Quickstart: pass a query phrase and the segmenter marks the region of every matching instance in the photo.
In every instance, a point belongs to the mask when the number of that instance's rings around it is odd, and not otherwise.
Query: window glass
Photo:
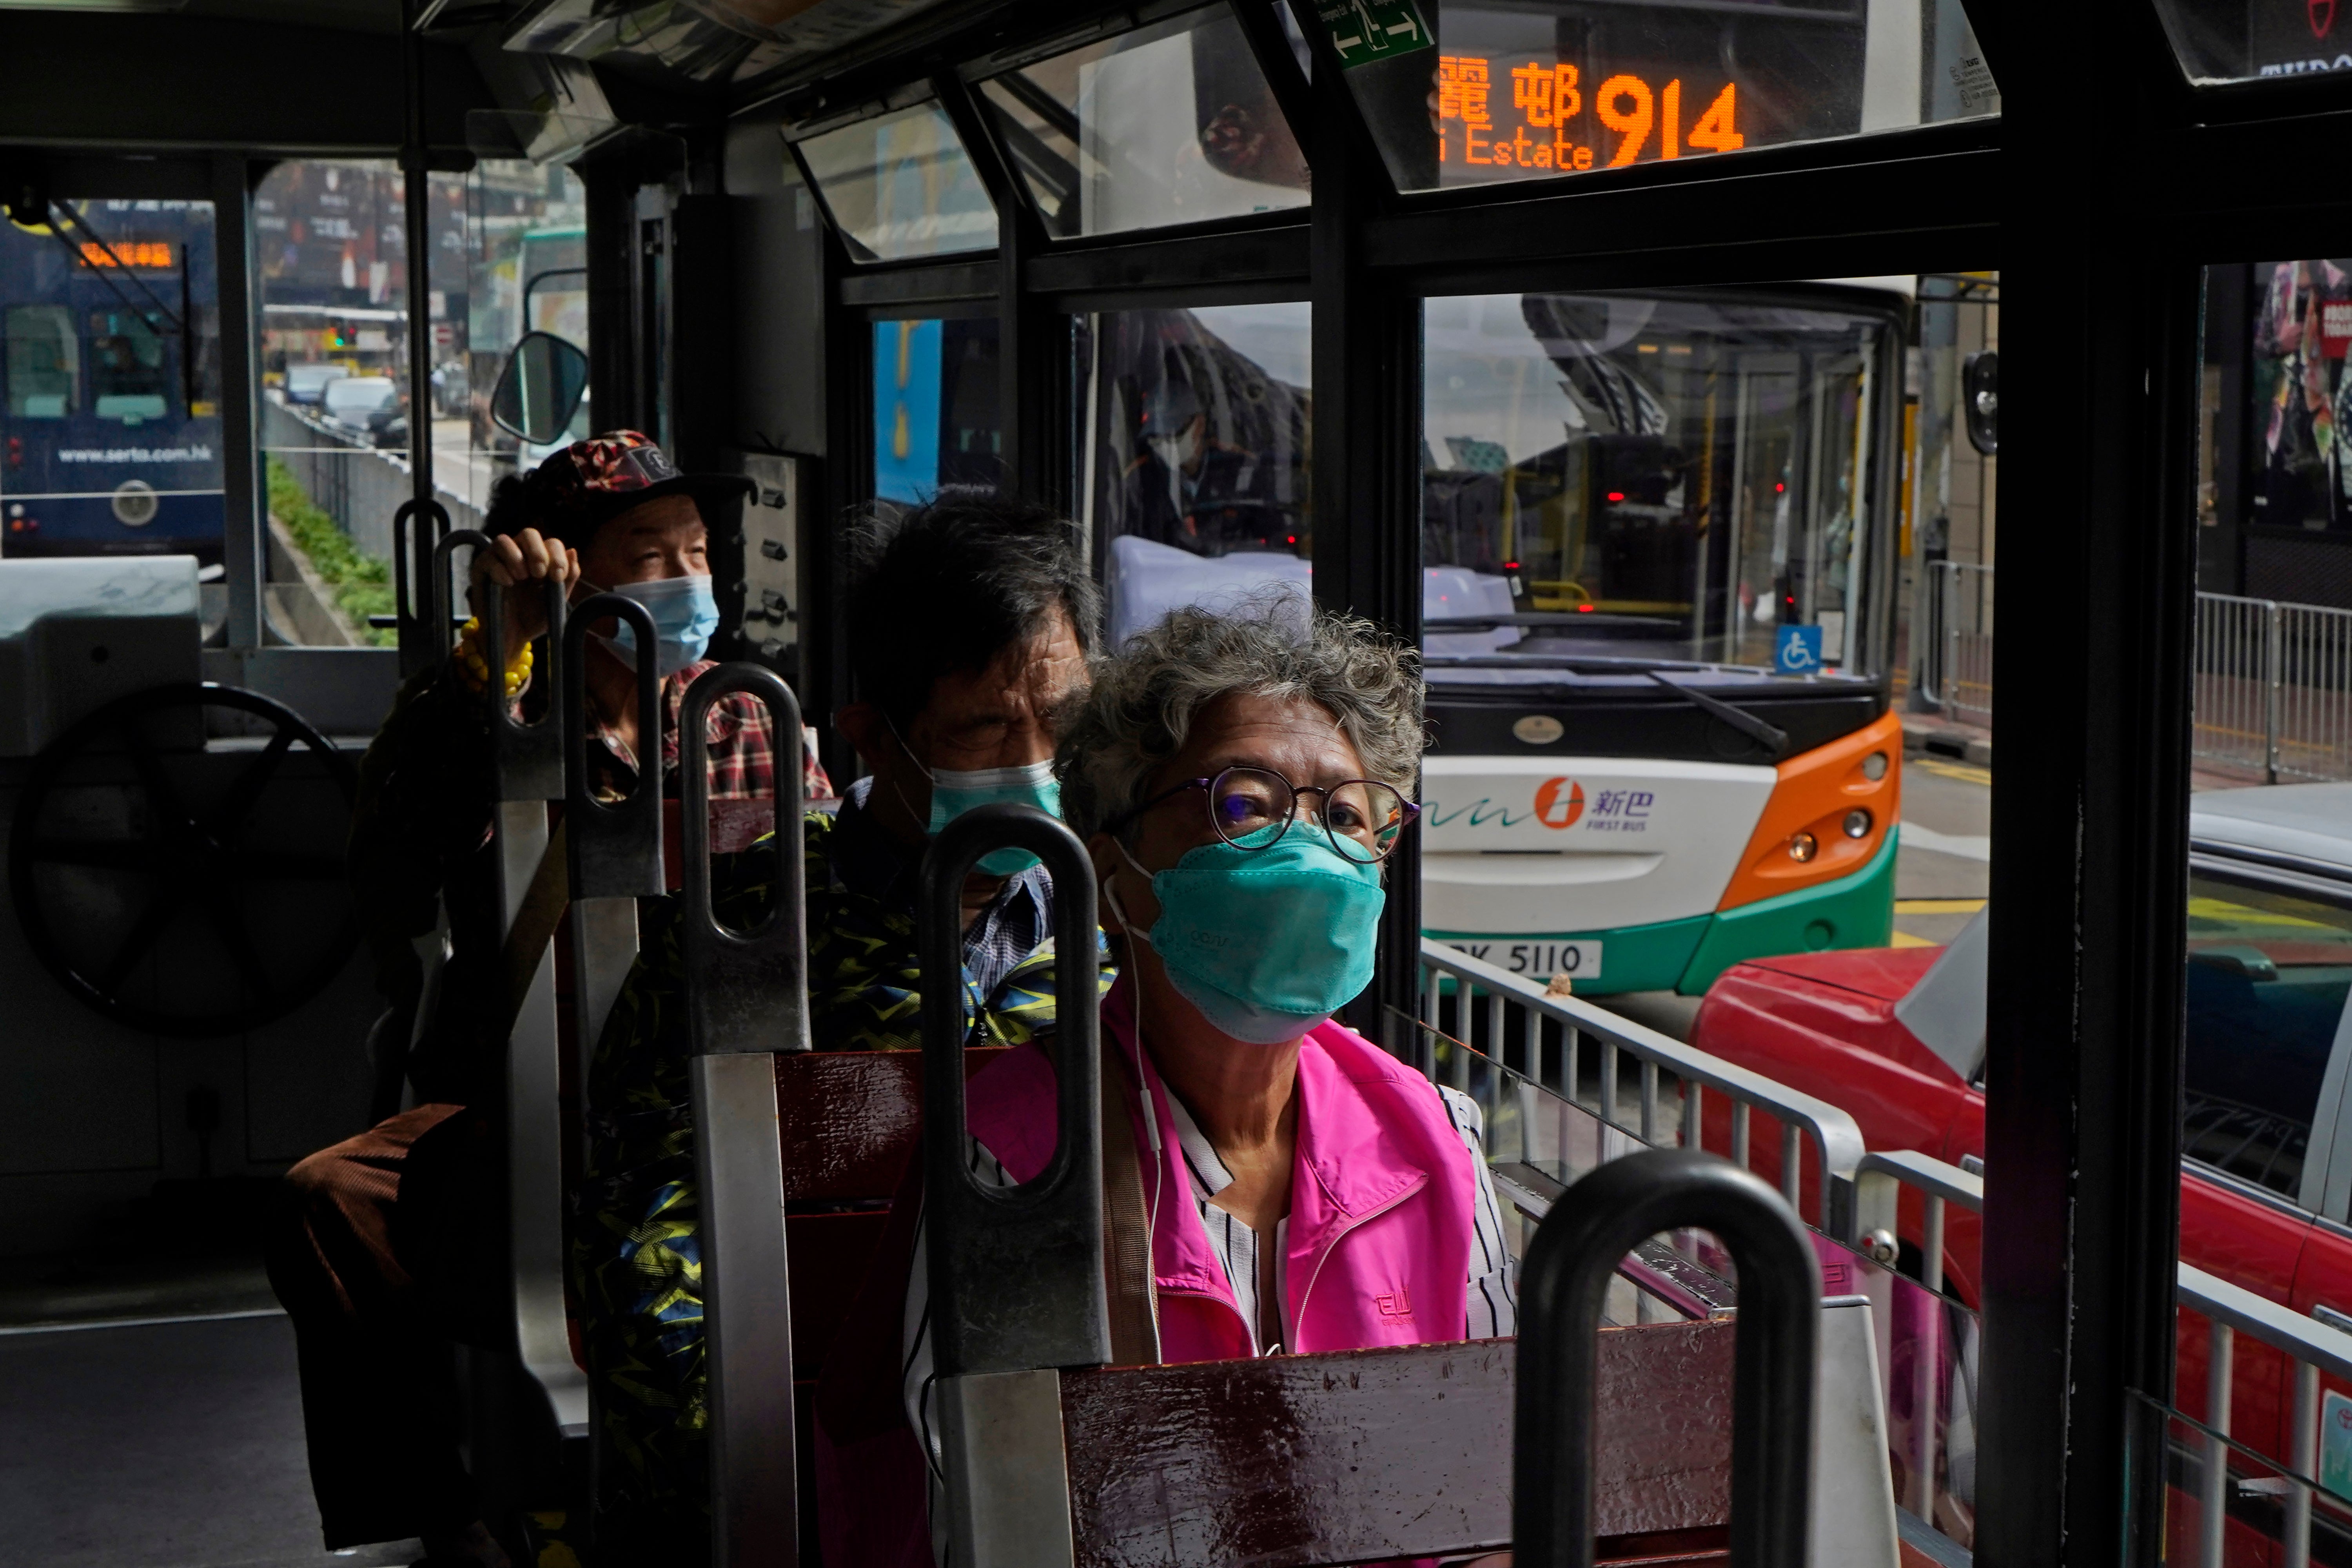
[[[1719,300],[1684,295],[1499,295],[1430,300],[1424,316],[1423,556],[1433,574],[1430,653],[1539,658],[1581,652],[1866,674],[1879,668],[1886,595],[1876,581],[1892,521],[1874,500],[1883,469],[1882,350],[1897,328],[1904,290],[1880,290],[1875,309],[1845,307],[1866,293],[1801,288]],[[1444,619],[1497,614],[1538,616],[1536,625],[1451,631]]]
[[[1311,401],[1311,310],[1305,302],[1119,311],[1080,318],[1077,343],[1076,404],[1081,416],[1077,486],[1108,593],[1109,644],[1114,647],[1180,605],[1229,603],[1252,593],[1307,588],[1311,581],[1312,530],[1308,468]]]
[[[269,526],[263,601],[268,636],[289,643],[317,646],[392,646],[391,521],[399,505],[413,495],[404,177],[393,161],[291,160],[275,164],[258,184],[254,198],[263,400],[259,414]],[[446,233],[454,216],[442,193],[456,177],[434,176],[436,230]],[[446,319],[446,299],[437,301],[436,322]],[[453,511],[456,527],[473,520]]]
[[[1323,19],[1400,188],[1412,190],[1533,178],[1894,129],[1999,111],[1999,92],[1958,0],[1828,0],[1822,4],[1547,3],[1430,5],[1412,0],[1325,1]]]
[[[2304,1165],[2324,1078],[2352,989],[2352,910],[2268,889],[2193,876],[2189,918],[2188,1016],[2182,1147],[2187,1155],[2316,1207],[2318,1195],[2303,1193]]]
[[[25,211],[0,226],[0,552],[12,556],[191,552],[211,566],[221,561],[223,526],[213,208],[208,203],[153,200],[57,200],[40,223]]]
[[[1078,237],[1299,207],[1309,202],[1306,161],[1228,7],[1217,5],[1032,64],[982,83],[982,93],[1034,205],[1054,235]]]
[[[945,111],[928,102],[826,132],[795,144],[812,179],[855,258],[861,260],[891,260],[993,248],[998,241],[998,224],[993,206]]]
[[[20,419],[63,419],[79,405],[80,347],[71,311],[64,305],[21,305],[8,307],[5,315],[6,398],[9,416]]]
[[[2338,32],[2341,8],[2331,0],[2309,0],[2305,4],[2248,4],[2246,0],[2158,0],[2157,8],[2184,72],[2199,85],[2352,70],[2352,25]]]
[[[482,510],[497,478],[535,466],[560,447],[595,433],[593,398],[583,394],[566,429],[545,445],[526,441],[490,420],[490,399],[509,353],[528,331],[548,332],[593,356],[589,329],[584,186],[569,167],[486,158],[460,180],[449,175],[446,190],[436,176],[434,197],[453,208],[446,221],[436,214],[433,293],[446,311],[435,324],[434,422],[436,485]]]
[[[964,320],[923,319],[877,322],[873,326],[875,363],[874,475],[877,500],[917,505],[940,494],[992,494],[999,486],[1003,460],[998,407],[999,322],[993,318]]]

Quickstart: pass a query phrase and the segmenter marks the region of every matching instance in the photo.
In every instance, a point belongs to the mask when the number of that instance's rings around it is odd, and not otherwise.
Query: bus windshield
[[[132,422],[163,418],[167,412],[167,375],[163,341],[147,321],[130,310],[94,310],[90,316],[90,351],[94,411],[100,417]]]
[[[62,419],[77,410],[79,349],[69,310],[59,304],[10,306],[5,316],[6,406],[10,417],[25,419]]]
[[[1874,450],[1892,447],[1871,426],[1894,315],[1804,301],[1792,298],[1528,294],[1430,299],[1425,307],[1423,555],[1432,573],[1428,651],[1433,656],[1614,657],[1877,674],[1873,579],[1888,542],[1874,536]]]

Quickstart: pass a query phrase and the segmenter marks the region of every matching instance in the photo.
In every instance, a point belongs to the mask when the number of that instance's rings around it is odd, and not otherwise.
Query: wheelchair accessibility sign
[[[1810,674],[1818,672],[1822,667],[1822,628],[1818,625],[1806,626],[1786,625],[1778,628],[1776,645],[1776,669],[1783,674]]]

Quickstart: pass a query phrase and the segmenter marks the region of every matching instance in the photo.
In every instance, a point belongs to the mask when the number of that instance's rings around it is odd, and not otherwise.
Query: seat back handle
[[[1570,1187],[1552,1206],[1530,1244],[1521,1270],[1513,1504],[1515,1561],[1524,1568],[1591,1568],[1594,1559],[1594,1456],[1599,1329],[1609,1284],[1620,1261],[1640,1242],[1663,1231],[1705,1228],[1724,1242],[1737,1265],[1738,1283],[1733,1420],[1729,1568],[1804,1568],[1807,1553],[1821,1284],[1818,1258],[1801,1223],[1779,1193],[1748,1170],[1712,1155],[1684,1150],[1650,1150],[1608,1162]]]
[[[687,971],[692,1053],[698,1055],[806,1051],[813,1047],[807,1011],[805,893],[803,841],[803,724],[794,693],[778,675],[763,665],[733,661],[704,672],[688,688],[681,711],[683,907],[681,938]],[[739,932],[721,924],[714,908],[710,853],[708,721],[710,711],[722,697],[745,692],[762,701],[772,720],[776,742],[771,908],[757,927]]]
[[[437,545],[450,533],[450,515],[438,500],[419,497],[403,501],[394,512],[393,525],[396,635],[403,677],[431,667],[445,656],[450,622],[446,600],[446,557],[436,554]],[[441,572],[440,589],[419,592],[418,575],[437,567]],[[421,518],[426,525],[421,531],[411,527]]]
[[[921,863],[917,921],[922,991],[926,1227],[936,1368],[940,1376],[1103,1364],[1110,1359],[1101,1193],[1096,878],[1084,847],[1061,821],[1032,806],[1001,804],[978,807],[950,821],[930,844]],[[965,1074],[968,994],[962,962],[961,892],[966,879],[983,855],[1006,847],[1028,850],[1043,862],[1054,883],[1056,1005],[1053,1048],[1057,1082],[1057,1141],[1054,1157],[1035,1178],[1013,1189],[983,1188],[967,1166]]]
[[[493,668],[481,694],[495,770],[497,798],[502,801],[555,800],[564,796],[564,742],[560,707],[551,702],[545,717],[531,725],[519,722],[505,694],[500,670]],[[440,658],[453,678],[457,656],[446,629],[452,622],[449,591],[450,563],[455,551],[462,546],[480,551],[491,548],[491,537],[478,530],[458,530],[445,533],[432,547],[426,595],[431,617],[438,627]],[[566,594],[563,585],[551,580],[545,584],[548,667],[534,673],[552,690],[561,693],[562,673],[568,663],[564,646]],[[480,647],[491,650],[504,649],[504,593],[485,593],[480,616]],[[495,653],[484,655],[486,665],[495,661]]]
[[[655,626],[648,609],[619,594],[600,593],[571,607],[562,634],[562,712],[572,743],[562,749],[564,817],[572,900],[659,897],[667,892],[662,855],[662,744],[660,684]],[[608,805],[593,795],[587,763],[591,735],[587,710],[585,640],[593,623],[609,616],[619,619],[631,628],[637,655],[635,676],[638,778],[632,795],[625,801]]]

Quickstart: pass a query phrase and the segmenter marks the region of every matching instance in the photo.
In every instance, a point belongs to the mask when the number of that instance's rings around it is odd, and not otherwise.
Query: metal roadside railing
[[[1646,1146],[1702,1148],[1707,1093],[1722,1094],[1730,1104],[1731,1159],[1748,1166],[1754,1113],[1761,1111],[1780,1126],[1781,1191],[1801,1214],[1809,1149],[1821,1202],[1811,1221],[1832,1239],[1852,1247],[1858,1241],[1855,1173],[1865,1152],[1858,1126],[1845,1111],[1570,995],[1558,995],[1490,963],[1424,938],[1421,951],[1419,1069],[1481,1100],[1490,1125],[1515,1125],[1530,1152],[1573,1169],[1569,1129],[1559,1119],[1572,1106],[1599,1121],[1591,1163],[1612,1156],[1612,1135]],[[1454,1052],[1441,1065],[1432,1037],[1448,980],[1460,1037],[1500,1070],[1481,1085],[1467,1055]],[[1629,1058],[1638,1079],[1638,1107],[1629,1118],[1622,1092]],[[1588,1059],[1597,1070],[1597,1107],[1580,1099]],[[1515,1070],[1507,1066],[1515,1033],[1526,1066]],[[1549,1132],[1539,1124],[1548,1111],[1555,1123]]]
[[[2267,783],[2352,779],[2352,610],[2200,591],[2196,597],[2192,752],[2199,760],[2262,773]],[[1990,725],[1992,714],[1993,566],[1938,561],[1929,564],[1936,589],[1927,597],[1931,622],[1922,637],[1921,691],[1950,718]]]
[[[1925,652],[1922,691],[1952,719],[1990,725],[1992,716],[1994,604],[1994,566],[1943,561],[1928,563],[1935,590],[1927,597],[1933,622],[1921,644]]]
[[[2183,1262],[2177,1266],[2176,1299],[2179,1307],[2207,1320],[2210,1335],[2205,1420],[2197,1423],[2171,1410],[2170,1420],[2199,1431],[2202,1449],[2197,1479],[2199,1568],[2224,1568],[2229,1512],[2231,1433],[2235,1340],[2241,1332],[2284,1353],[2294,1368],[2285,1465],[2248,1450],[2253,1461],[2280,1472],[2284,1501],[2281,1561],[2284,1568],[2309,1568],[2319,1454],[2323,1374],[2352,1383],[2352,1335]],[[1953,1202],[1977,1214],[1982,1213],[1982,1177],[1914,1152],[1873,1152],[1860,1162],[1857,1173],[1860,1221],[1865,1228],[1894,1226],[1898,1187],[1911,1187],[1924,1198],[1923,1284],[1940,1291],[1945,1208]]]

